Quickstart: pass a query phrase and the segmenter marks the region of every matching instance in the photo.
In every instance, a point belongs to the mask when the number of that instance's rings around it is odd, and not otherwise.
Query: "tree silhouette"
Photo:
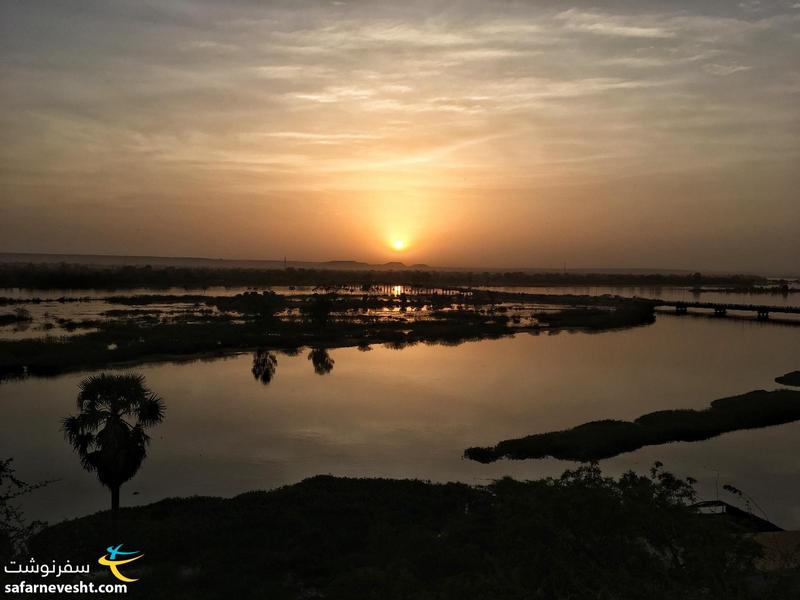
[[[319,375],[325,375],[331,372],[335,361],[330,356],[326,348],[315,347],[309,352],[308,359],[312,361],[315,373]]]
[[[150,439],[144,430],[163,422],[165,407],[162,398],[146,387],[144,376],[136,374],[101,374],[86,378],[80,382],[77,403],[79,414],[65,418],[62,427],[65,437],[79,455],[82,465],[87,471],[95,473],[102,484],[110,489],[112,513],[115,519],[119,508],[119,491],[122,484],[132,478],[138,471],[147,455],[147,446]]]
[[[310,298],[306,300],[303,306],[303,310],[308,321],[316,327],[324,327],[328,324],[330,315],[333,310],[335,294],[320,295],[315,293]]]
[[[252,373],[255,379],[266,385],[270,383],[275,374],[277,366],[277,358],[274,353],[262,349],[255,351],[253,356]]]
[[[46,481],[35,484],[29,484],[17,478],[13,464],[13,459],[0,459],[0,562],[4,563],[25,550],[27,543],[33,535],[43,528],[45,524],[39,521],[27,522],[20,508],[16,503],[17,499],[51,482]]]

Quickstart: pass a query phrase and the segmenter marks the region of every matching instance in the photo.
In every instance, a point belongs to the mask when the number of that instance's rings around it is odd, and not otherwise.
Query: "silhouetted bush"
[[[146,557],[128,572],[141,578],[135,592],[146,598],[230,598],[431,599],[484,600],[549,599],[681,600],[761,598],[767,584],[754,591],[750,585],[757,545],[724,522],[699,515],[686,506],[695,499],[691,484],[655,468],[648,477],[629,473],[617,479],[605,478],[595,464],[566,472],[561,478],[524,482],[504,479],[485,487],[374,479],[341,479],[323,475],[272,492],[251,492],[228,500],[212,498],[169,499],[144,507],[122,510],[121,521],[127,545],[144,551]],[[35,538],[33,547],[40,561],[69,555],[73,561],[92,562],[110,542],[102,513],[50,527]]]
[[[17,504],[17,499],[45,485],[50,482],[44,482],[36,484],[29,484],[17,478],[12,459],[0,459],[0,564],[5,565],[11,558],[24,551],[31,536],[39,530],[44,524],[38,521],[27,522],[21,510]]]
[[[329,295],[314,294],[304,302],[302,309],[308,321],[319,327],[323,327],[328,324],[330,316],[334,309],[334,300],[335,296]]]

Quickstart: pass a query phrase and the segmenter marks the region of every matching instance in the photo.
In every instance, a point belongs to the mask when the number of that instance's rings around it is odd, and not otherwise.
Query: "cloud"
[[[708,73],[719,76],[727,76],[736,73],[749,70],[753,67],[744,65],[729,65],[713,63],[703,65],[703,69]]]
[[[674,32],[661,27],[640,25],[635,18],[584,12],[574,9],[570,9],[556,15],[556,19],[564,22],[569,30],[601,35],[638,38],[674,38]]]
[[[203,170],[263,169],[265,187],[277,168],[286,174],[280,186],[330,185],[330,165],[355,169],[364,164],[467,165],[457,181],[481,184],[471,173],[493,171],[499,181],[530,177],[526,164],[569,165],[575,176],[612,177],[656,168],[694,169],[703,156],[694,149],[716,144],[715,163],[734,164],[782,153],[786,161],[799,156],[800,148],[785,136],[797,126],[798,14],[769,10],[765,2],[759,11],[661,2],[631,7],[551,10],[538,3],[490,3],[467,0],[445,8],[414,2],[341,5],[241,2],[222,8],[217,3],[176,0],[156,9],[129,2],[81,15],[53,7],[54,14],[20,5],[14,8],[19,27],[9,33],[0,75],[5,83],[1,123],[9,141],[0,153],[11,171],[28,168],[54,177],[125,165],[118,173],[133,173],[137,164],[155,174],[168,163],[173,177],[180,164],[195,165],[180,176],[191,180]],[[517,129],[527,135],[492,138],[494,133]],[[21,34],[27,30],[39,32],[37,40]]]
[[[336,72],[327,68],[316,65],[270,65],[258,66],[253,68],[256,76],[267,79],[284,79],[288,80],[325,78],[334,76]]]
[[[343,144],[350,144],[357,142],[380,139],[381,136],[369,133],[345,132],[323,133],[292,131],[276,131],[259,134],[252,135],[290,140],[302,143],[330,145]]]

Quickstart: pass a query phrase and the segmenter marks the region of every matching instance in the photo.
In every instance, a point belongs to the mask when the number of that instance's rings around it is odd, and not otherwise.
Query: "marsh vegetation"
[[[272,292],[247,292],[233,296],[155,295],[115,296],[97,300],[118,308],[104,310],[98,318],[78,320],[60,317],[57,324],[74,335],[0,340],[0,376],[49,375],[67,371],[175,358],[187,358],[258,349],[326,348],[346,346],[366,346],[376,343],[405,347],[419,342],[453,344],[469,340],[499,337],[525,331],[533,333],[571,328],[598,331],[653,322],[653,306],[648,302],[615,297],[559,296],[471,290],[444,292],[431,290],[414,294],[391,295],[370,293],[294,295],[279,295]],[[311,350],[317,372],[330,371],[318,350]]]
[[[775,381],[780,384],[789,386],[800,387],[800,371],[792,371],[776,378]]]
[[[0,314],[0,326],[3,326],[11,324],[25,323],[29,323],[33,320],[30,311],[21,307],[17,307],[11,313],[5,314]]]
[[[632,421],[608,420],[594,421],[566,430],[536,434],[521,438],[502,441],[493,447],[472,447],[465,450],[465,457],[479,462],[488,463],[504,458],[519,460],[551,457],[564,460],[589,461],[608,458],[647,446],[681,441],[688,442],[704,440],[732,431],[764,427],[800,420],[800,392],[785,390],[766,391],[758,390],[737,396],[715,400],[706,410],[665,410],[646,414]]]

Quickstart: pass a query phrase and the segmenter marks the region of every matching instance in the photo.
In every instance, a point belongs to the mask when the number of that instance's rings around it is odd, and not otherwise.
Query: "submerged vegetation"
[[[681,480],[655,466],[648,477],[629,473],[615,479],[604,477],[596,465],[585,465],[558,478],[523,482],[506,479],[479,488],[457,483],[434,484],[408,480],[350,479],[320,476],[270,492],[250,492],[231,499],[197,497],[165,500],[148,506],[123,509],[120,523],[127,544],[146,549],[146,558],[128,569],[131,576],[141,575],[135,591],[145,598],[282,598],[481,599],[634,599],[663,600],[781,598],[779,589],[792,574],[773,575],[766,579],[754,569],[760,547],[732,522],[706,517],[689,508],[695,498],[692,480]],[[73,561],[96,561],[98,550],[109,545],[106,521],[102,513],[49,527],[33,540],[32,549],[40,561],[69,555]]]
[[[681,441],[697,441],[704,440],[732,431],[770,426],[800,420],[800,392],[785,390],[766,391],[758,390],[737,396],[715,400],[707,410],[666,410],[646,414],[633,421],[606,420],[590,422],[568,430],[544,433],[500,442],[496,446],[487,448],[475,447],[465,450],[465,457],[483,463],[493,462],[499,459],[529,459],[551,457],[564,460],[585,461],[608,458],[646,446]]]
[[[81,331],[70,336],[0,340],[0,377],[55,374],[66,371],[104,367],[108,365],[205,356],[245,350],[288,350],[304,347],[313,348],[310,357],[318,374],[331,371],[332,364],[321,351],[332,347],[388,344],[398,348],[421,342],[452,344],[525,332],[564,329],[599,330],[639,325],[654,321],[651,302],[611,297],[559,296],[466,290],[444,292],[432,289],[424,293],[394,296],[369,293],[349,294],[280,295],[270,292],[249,292],[232,296],[171,295],[116,296],[99,301],[130,307],[106,312],[106,318],[83,321],[57,320],[65,331]],[[268,383],[270,364],[266,364],[257,377]]]
[[[33,320],[30,312],[26,308],[16,307],[12,313],[8,314],[0,314],[0,326],[21,323],[28,323]]]

